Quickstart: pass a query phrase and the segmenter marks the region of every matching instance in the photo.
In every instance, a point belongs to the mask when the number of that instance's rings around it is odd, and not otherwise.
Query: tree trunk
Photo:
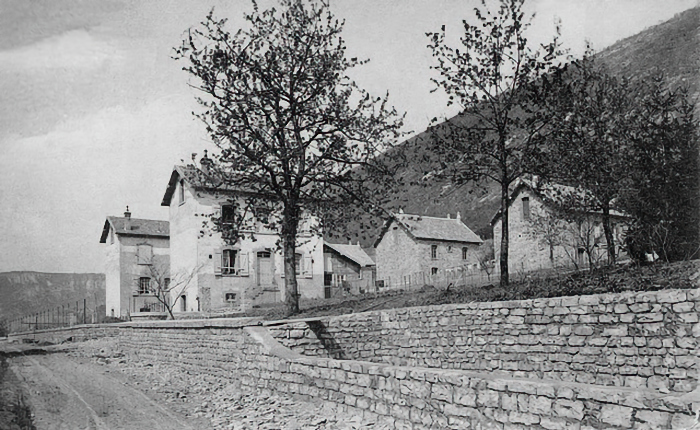
[[[603,212],[602,219],[603,227],[606,240],[608,255],[608,261],[609,265],[614,265],[616,262],[616,255],[615,248],[614,237],[611,225],[610,212],[610,208],[608,202],[603,206],[602,211]]]
[[[500,249],[500,286],[504,287],[509,284],[508,259],[509,237],[509,222],[508,211],[509,195],[508,185],[505,180],[501,185],[501,213],[502,231]]]
[[[299,297],[296,273],[296,262],[295,258],[296,240],[299,218],[299,208],[291,207],[293,208],[285,208],[282,223],[282,230],[284,257],[285,291],[285,299],[284,297],[286,315],[289,316],[299,313]]]

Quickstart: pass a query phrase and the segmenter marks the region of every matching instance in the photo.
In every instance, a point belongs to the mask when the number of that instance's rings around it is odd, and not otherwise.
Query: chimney
[[[461,220],[461,214],[459,210],[456,215],[456,219],[459,220]]]
[[[131,211],[130,213],[128,205],[126,207],[126,211],[124,213],[124,217],[128,219],[130,219],[131,215]]]
[[[200,160],[201,171],[205,174],[203,175],[209,175],[210,171],[210,167],[212,163],[212,160],[208,158],[207,154],[207,150],[205,148],[203,157]]]

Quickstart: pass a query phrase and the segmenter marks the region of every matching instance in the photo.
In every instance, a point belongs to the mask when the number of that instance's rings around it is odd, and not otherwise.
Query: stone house
[[[359,244],[336,244],[324,241],[324,297],[329,298],[350,293],[355,294],[374,291],[376,266],[372,259]]]
[[[106,286],[106,315],[126,319],[133,313],[144,312],[162,311],[160,304],[152,293],[153,279],[152,265],[157,266],[159,273],[169,273],[169,223],[165,221],[132,218],[128,208],[123,217],[107,216],[99,242],[106,244],[105,276]]]
[[[198,312],[237,311],[257,305],[282,301],[285,293],[283,259],[278,232],[267,228],[255,219],[249,218],[244,229],[245,237],[232,245],[227,245],[220,232],[213,231],[209,216],[221,217],[233,209],[231,201],[245,199],[245,192],[212,185],[194,166],[179,166],[174,167],[161,204],[170,208],[171,272],[185,274],[196,272],[188,287],[182,294],[174,312]],[[298,292],[302,297],[313,298],[323,297],[323,242],[320,235],[312,232],[313,219],[306,217],[300,228],[298,246],[296,251]]]
[[[510,197],[509,214],[509,269],[510,273],[525,272],[559,267],[582,268],[607,260],[607,248],[600,211],[578,211],[567,221],[556,210],[556,204],[564,199],[583,195],[582,191],[572,187],[554,184],[538,184],[536,180],[520,179],[516,183]],[[624,233],[629,222],[629,217],[618,211],[612,210],[611,215],[617,254],[623,261],[627,257],[624,246]],[[495,262],[500,259],[500,244],[502,233],[500,210],[490,221],[493,229]]]
[[[448,271],[471,271],[479,267],[477,251],[484,241],[462,222],[460,213],[454,218],[443,218],[406,214],[401,211],[385,223],[374,245],[376,249],[375,257],[378,283],[385,286],[394,286],[418,284],[426,282],[427,276],[441,276]]]

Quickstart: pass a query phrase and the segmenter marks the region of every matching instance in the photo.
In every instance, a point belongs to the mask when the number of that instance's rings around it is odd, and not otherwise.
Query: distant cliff
[[[21,316],[53,309],[58,306],[67,305],[74,307],[77,300],[82,308],[82,299],[87,299],[88,310],[105,305],[105,274],[87,273],[47,273],[20,271],[0,273],[0,320],[9,320]]]

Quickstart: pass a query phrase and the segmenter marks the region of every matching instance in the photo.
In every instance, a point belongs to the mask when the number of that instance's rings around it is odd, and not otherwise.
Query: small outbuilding
[[[359,244],[337,244],[324,242],[324,297],[328,298],[350,294],[361,294],[367,292],[374,291],[376,267],[374,261]]]

